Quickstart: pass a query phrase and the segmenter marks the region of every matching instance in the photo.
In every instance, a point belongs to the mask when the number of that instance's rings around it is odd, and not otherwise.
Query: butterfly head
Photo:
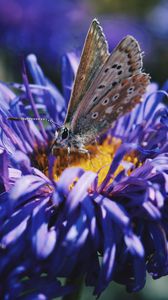
[[[66,126],[62,125],[64,126],[62,126],[56,130],[54,140],[52,146],[52,150],[54,150],[56,148],[68,148],[66,147],[70,146],[70,139],[71,133],[70,129]]]
[[[84,145],[82,137],[80,135],[76,135],[72,130],[68,124],[67,122],[66,124],[65,124],[56,130],[55,135],[51,148],[52,153],[54,154],[55,150],[63,149],[63,148],[71,152],[77,151],[82,153],[86,153],[87,151],[84,147]]]

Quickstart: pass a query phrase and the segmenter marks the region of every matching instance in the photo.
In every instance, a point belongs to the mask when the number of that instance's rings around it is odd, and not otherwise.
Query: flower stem
[[[74,285],[75,289],[74,290],[71,294],[66,295],[61,299],[64,300],[80,300],[82,294],[83,284],[83,278],[81,277],[77,277],[79,278],[71,278],[67,279],[66,284],[73,285]]]

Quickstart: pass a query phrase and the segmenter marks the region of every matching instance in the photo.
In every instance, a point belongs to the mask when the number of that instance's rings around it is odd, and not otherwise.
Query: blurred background
[[[137,38],[145,54],[144,61],[145,70],[151,74],[153,80],[162,83],[166,80],[167,76],[168,53],[167,49],[168,45],[168,0],[129,0],[125,1],[119,0],[63,0],[59,1],[51,0],[50,1],[44,0],[0,0],[0,79],[15,80],[19,79],[22,58],[26,55],[32,53],[36,54],[40,63],[47,74],[54,82],[59,82],[60,74],[61,56],[67,52],[75,52],[79,56],[90,23],[93,18],[97,16],[103,27],[111,50],[125,35],[130,34]]]
[[[139,42],[144,53],[144,68],[146,72],[150,73],[153,81],[157,81],[160,85],[167,79],[168,75],[167,69],[168,63],[168,0],[129,0],[125,1],[119,0],[63,0],[59,1],[53,0],[0,0],[0,80],[9,81],[21,81],[21,71],[22,59],[28,54],[32,53],[36,54],[39,62],[48,77],[61,89],[61,67],[62,55],[68,52],[73,52],[78,56],[80,56],[85,37],[91,21],[94,17],[98,18],[103,28],[109,43],[110,51],[127,34],[133,35]],[[102,300],[111,300],[115,299],[126,300],[168,300],[168,278],[163,278],[155,281],[148,277],[146,286],[141,292],[131,295],[126,293],[124,288],[114,283],[112,283],[99,299]],[[95,299],[92,296],[92,289],[84,288],[82,300],[86,300]]]

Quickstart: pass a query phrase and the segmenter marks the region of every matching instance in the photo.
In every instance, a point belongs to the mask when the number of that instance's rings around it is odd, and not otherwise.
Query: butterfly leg
[[[91,164],[92,168],[94,168],[94,166],[91,158],[91,154],[90,154],[89,150],[88,150],[84,148],[80,148],[80,152],[87,155],[87,157]]]
[[[88,154],[89,152],[87,149],[83,148],[79,148],[79,152],[83,154]]]
[[[106,156],[107,154],[99,149],[97,140],[95,138],[95,142],[94,140],[96,148],[98,153],[103,155]]]
[[[70,164],[70,159],[71,149],[68,145],[67,151],[68,153],[68,168]]]
[[[95,168],[92,161],[91,156],[88,150],[88,158],[90,162],[92,168],[94,169]]]

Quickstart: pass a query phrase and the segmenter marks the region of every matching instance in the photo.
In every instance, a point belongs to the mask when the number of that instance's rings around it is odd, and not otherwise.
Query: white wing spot
[[[141,61],[139,61],[135,64],[136,68],[141,68]]]
[[[93,103],[95,103],[98,98],[96,95],[92,100]]]
[[[132,41],[128,47],[130,50],[134,49],[136,45],[134,41]]]
[[[96,39],[98,42],[99,38],[99,33],[97,33],[96,35]]]
[[[111,107],[108,107],[105,111],[106,114],[111,114],[113,110],[113,106],[109,106]]]
[[[85,75],[83,74],[80,78],[80,80],[84,80],[85,79]]]
[[[118,92],[117,94],[116,94],[112,97],[112,101],[114,101],[118,99],[120,95]]]
[[[105,88],[105,85],[104,84],[100,84],[97,89],[101,89]]]
[[[102,100],[102,105],[104,105],[104,106],[108,104],[109,102],[109,98],[106,98]]]
[[[135,89],[133,85],[131,88],[130,86],[127,90],[127,94],[129,94],[129,95],[133,93]]]
[[[123,108],[121,105],[120,107],[118,107],[116,111],[117,113],[118,114],[122,112]]]
[[[106,52],[102,49],[100,52],[100,54],[102,57],[105,53]]]
[[[124,47],[122,48],[127,48],[129,44],[130,44],[132,39],[129,37],[127,37],[123,42],[122,46]]]
[[[138,61],[141,57],[139,52],[138,54],[134,55],[133,53],[134,61]]]
[[[131,98],[133,97],[129,96],[130,97],[127,96],[124,101],[125,104],[129,103]]]
[[[92,35],[94,31],[94,27],[92,25],[90,32]]]
[[[94,112],[94,114],[93,112],[91,118],[94,119],[96,119],[98,117],[99,113],[98,112]]]

